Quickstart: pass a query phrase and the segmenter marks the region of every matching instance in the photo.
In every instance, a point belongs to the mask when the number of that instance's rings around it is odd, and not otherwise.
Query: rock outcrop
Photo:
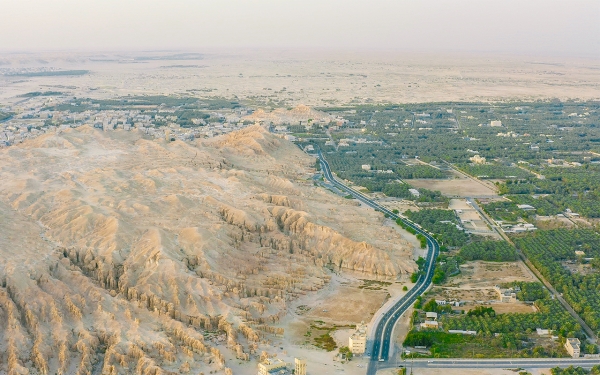
[[[409,246],[391,229],[382,237],[381,216],[316,187],[306,178],[315,162],[295,146],[254,126],[222,137],[193,144],[147,140],[140,135],[118,138],[118,132],[110,136],[86,126],[49,135],[0,151],[0,370],[10,374],[88,374],[99,371],[104,374],[231,373],[226,358],[245,360],[257,358],[259,343],[284,332],[277,324],[290,300],[322,288],[330,279],[330,270],[351,270],[388,278],[414,269],[408,258]]]

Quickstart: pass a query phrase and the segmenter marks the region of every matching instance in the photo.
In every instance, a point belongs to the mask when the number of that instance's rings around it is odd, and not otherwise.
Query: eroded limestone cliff
[[[297,147],[254,126],[229,135],[192,144],[149,140],[134,132],[104,133],[85,126],[55,134],[49,134],[0,152],[0,370],[13,374],[91,374],[95,368],[106,374],[231,373],[226,362],[235,359],[247,360],[257,357],[258,343],[283,332],[277,324],[290,300],[323,287],[329,281],[329,269],[358,271],[380,276],[393,276],[413,269],[408,246],[393,230],[381,226],[382,216],[314,186],[310,177],[314,160],[300,152]]]

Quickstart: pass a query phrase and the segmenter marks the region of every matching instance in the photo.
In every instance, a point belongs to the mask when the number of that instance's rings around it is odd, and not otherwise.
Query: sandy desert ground
[[[182,94],[200,96],[217,96],[252,100],[270,107],[290,107],[300,103],[315,106],[378,102],[395,102],[532,100],[549,98],[574,99],[599,99],[600,95],[599,62],[594,60],[516,56],[478,55],[444,55],[365,53],[349,53],[318,51],[211,51],[187,56],[185,60],[178,59],[175,53],[86,53],[5,54],[0,57],[0,71],[9,71],[23,67],[36,67],[90,70],[90,74],[78,77],[39,77],[29,78],[0,76],[0,101],[27,92],[52,87],[75,94],[101,98],[132,94]]]
[[[314,161],[295,146],[255,126],[224,136],[191,144],[145,139],[140,133],[120,131],[106,133],[84,126],[46,135],[0,151],[0,371],[13,374],[38,373],[87,374],[99,371],[106,374],[232,373],[232,367],[242,361],[255,372],[256,362],[276,337],[286,332],[278,323],[287,313],[287,306],[300,297],[309,295],[329,284],[334,272],[356,271],[368,278],[396,278],[413,271],[412,248],[392,227],[382,227],[384,216],[357,206],[311,183]]]

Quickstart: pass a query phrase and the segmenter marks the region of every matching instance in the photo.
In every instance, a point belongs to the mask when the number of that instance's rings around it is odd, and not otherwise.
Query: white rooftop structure
[[[418,197],[420,196],[420,194],[418,190],[413,188],[412,188],[410,189],[409,190],[409,191],[413,196]]]

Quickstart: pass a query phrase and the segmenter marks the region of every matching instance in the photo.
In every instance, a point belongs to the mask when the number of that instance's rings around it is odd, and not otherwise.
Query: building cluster
[[[374,140],[369,140],[365,138],[343,138],[338,142],[338,146],[341,147],[348,147],[354,144],[354,145],[359,144],[375,144],[382,145],[384,141]]]
[[[0,122],[0,147],[7,147],[49,133],[54,133],[71,128],[87,125],[103,131],[113,131],[117,130],[132,131],[136,130],[156,139],[177,140],[192,140],[196,138],[209,138],[238,130],[249,124],[240,120],[245,110],[222,110],[227,112],[211,112],[209,117],[219,121],[207,121],[201,118],[190,120],[196,126],[184,128],[177,123],[178,117],[174,115],[175,108],[161,108],[156,111],[147,111],[140,109],[102,109],[100,105],[89,102],[69,103],[60,103],[52,97],[43,99],[33,98],[7,108],[2,109],[4,113],[12,113],[11,117]],[[85,110],[78,111],[81,105],[86,105]]]
[[[436,312],[426,312],[426,320],[422,323],[420,324],[421,328],[430,329],[437,329],[439,328],[438,315]]]
[[[459,307],[465,304],[465,302],[463,301],[453,300],[449,301],[445,300],[438,300],[436,299],[435,301],[438,306],[445,306],[447,305],[455,307]]]
[[[497,220],[496,222],[501,228],[505,233],[523,233],[525,232],[537,230],[537,228],[534,224],[528,223],[509,224],[502,221]]]
[[[497,135],[499,137],[510,137],[514,138],[521,137],[521,135],[512,131],[509,131],[505,133],[501,132],[498,132]]]
[[[564,159],[550,158],[552,159],[547,159],[547,165],[550,167],[567,167],[565,168],[574,167],[581,167],[583,164],[579,162],[571,162],[563,160]]]

